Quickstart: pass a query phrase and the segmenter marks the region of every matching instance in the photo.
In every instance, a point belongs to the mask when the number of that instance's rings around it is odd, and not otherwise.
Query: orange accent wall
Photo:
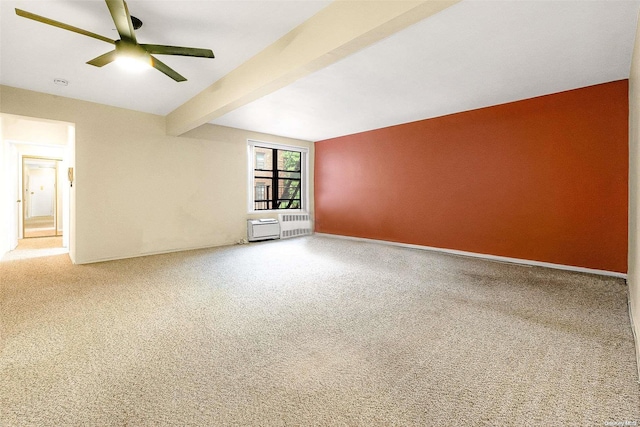
[[[614,82],[317,142],[315,146],[315,228],[318,232],[421,245],[619,272],[627,271],[628,99],[628,79]]]

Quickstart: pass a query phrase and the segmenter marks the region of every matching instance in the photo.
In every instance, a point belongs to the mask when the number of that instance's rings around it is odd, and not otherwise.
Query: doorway
[[[60,204],[57,179],[58,175],[58,165],[61,159],[23,156],[22,161],[23,177],[22,181],[23,219],[23,238],[46,237],[59,236],[60,214],[59,208]]]
[[[68,251],[71,261],[75,262],[75,186],[67,179],[68,173],[75,165],[75,127],[74,123],[0,113],[0,259],[23,244],[28,246],[28,253],[33,250],[42,251],[41,246],[52,242]],[[34,239],[41,236],[53,236]]]

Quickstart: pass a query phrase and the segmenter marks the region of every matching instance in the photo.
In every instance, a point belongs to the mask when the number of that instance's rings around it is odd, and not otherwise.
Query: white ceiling
[[[84,64],[90,60],[113,49],[113,45],[85,36],[17,16],[13,9],[18,8],[114,39],[119,38],[105,2],[101,0],[32,0],[10,1],[0,0],[0,84],[162,115],[167,114],[257,53],[326,6],[330,1],[303,0],[267,1],[201,1],[127,0],[130,13],[143,21],[143,26],[135,32],[139,43],[178,45],[212,49],[217,58],[211,59],[158,55],[159,59],[187,78],[186,82],[177,83],[158,71],[151,69],[144,71],[142,75],[131,75],[114,63],[101,68]],[[70,81],[67,87],[56,86],[53,81],[56,77]]]
[[[417,120],[628,78],[640,0],[533,0],[466,0],[340,61],[216,119],[211,123],[314,141]],[[243,1],[198,1],[128,0],[130,12],[144,21],[144,26],[136,32],[139,42],[212,48],[217,59],[187,58],[163,56],[159,57],[189,80],[179,84],[153,69],[140,76],[127,74],[112,64],[99,69],[83,63],[113,48],[106,43],[15,16],[12,8],[16,7],[117,39],[104,1],[1,1],[0,6],[0,83],[13,86],[157,114],[166,115],[327,5],[328,1],[297,0]],[[54,77],[70,80],[68,87],[54,86]]]

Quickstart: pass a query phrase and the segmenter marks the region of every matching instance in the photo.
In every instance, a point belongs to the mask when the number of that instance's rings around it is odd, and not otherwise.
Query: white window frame
[[[255,140],[247,140],[248,190],[248,213],[252,214],[267,213],[282,213],[297,212],[308,213],[309,177],[309,149],[304,147],[279,144]],[[255,161],[254,148],[255,146],[273,149],[300,152],[301,156],[301,164],[302,168],[301,175],[301,209],[281,209],[259,210],[254,210],[254,189],[255,185],[254,178],[254,167]]]

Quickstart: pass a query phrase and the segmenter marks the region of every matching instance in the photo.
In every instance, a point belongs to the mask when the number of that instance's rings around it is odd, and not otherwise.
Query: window
[[[307,196],[307,149],[299,147],[284,146],[254,141],[249,141],[250,187],[250,202],[249,211],[282,210],[304,210]]]

